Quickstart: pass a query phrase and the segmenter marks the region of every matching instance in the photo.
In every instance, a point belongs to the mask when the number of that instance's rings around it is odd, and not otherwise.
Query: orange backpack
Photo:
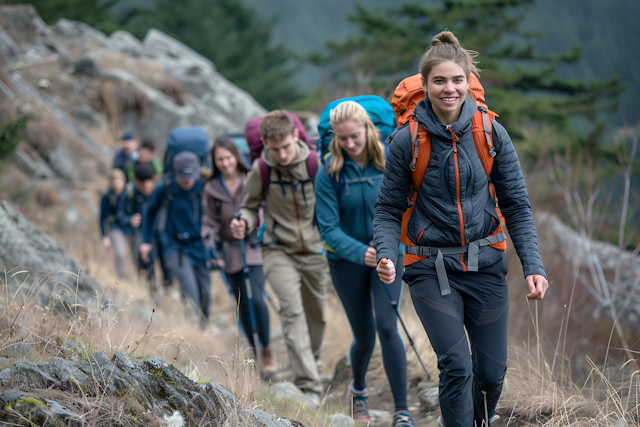
[[[413,246],[418,246],[407,237],[408,224],[417,196],[418,190],[423,181],[428,165],[431,151],[430,134],[415,120],[414,111],[417,104],[425,97],[422,84],[421,75],[417,74],[402,80],[394,92],[391,104],[396,115],[398,129],[408,124],[412,136],[413,158],[409,166],[412,171],[412,183],[407,202],[409,206],[403,215],[401,234],[401,241],[404,245]],[[475,147],[488,177],[491,173],[494,157],[496,153],[492,138],[492,126],[491,121],[499,116],[486,108],[484,90],[475,74],[471,74],[468,96],[472,98],[480,108],[476,112],[472,120],[472,130]],[[427,256],[404,254],[404,266],[412,264],[425,258]],[[496,203],[495,208],[499,219],[504,222],[497,203],[497,198],[493,185],[489,183],[489,190]],[[459,194],[458,197],[458,209],[460,213],[461,227],[461,245],[466,246]],[[507,247],[506,240],[490,245],[496,249],[505,251]],[[502,228],[500,224],[491,236],[502,232]],[[464,254],[461,254],[461,259],[465,272]],[[454,148],[458,138],[454,135]],[[422,232],[418,237],[418,242],[422,236]],[[457,157],[455,149],[453,158]]]

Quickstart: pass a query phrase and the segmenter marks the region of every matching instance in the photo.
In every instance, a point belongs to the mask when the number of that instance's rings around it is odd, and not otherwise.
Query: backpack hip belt
[[[451,293],[443,259],[443,255],[448,255],[468,253],[468,258],[467,271],[478,271],[478,256],[480,247],[492,245],[505,241],[506,238],[503,232],[499,232],[498,234],[471,242],[467,245],[458,247],[447,247],[413,246],[405,245],[405,254],[424,256],[436,256],[435,266],[442,297]]]

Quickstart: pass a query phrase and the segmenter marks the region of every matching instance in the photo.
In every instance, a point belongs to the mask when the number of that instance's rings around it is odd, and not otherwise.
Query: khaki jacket
[[[270,168],[270,182],[267,193],[263,194],[262,176],[260,172],[259,161],[254,161],[250,171],[247,176],[244,198],[242,202],[240,212],[242,217],[247,223],[249,233],[256,227],[258,219],[258,212],[261,202],[265,201],[264,217],[265,229],[262,241],[266,248],[280,249],[291,254],[320,254],[323,250],[323,246],[315,219],[315,196],[314,185],[307,170],[306,160],[309,155],[318,155],[302,142],[297,140],[296,147],[296,156],[288,167],[280,166],[272,155],[265,148],[261,156],[263,160]]]

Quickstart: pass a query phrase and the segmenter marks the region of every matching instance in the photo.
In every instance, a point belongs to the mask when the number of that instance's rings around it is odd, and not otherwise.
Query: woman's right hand
[[[374,247],[370,247],[366,250],[364,258],[364,264],[367,266],[371,267],[375,267],[377,266],[376,261],[376,250]]]
[[[396,276],[396,270],[393,261],[387,258],[382,258],[378,264],[376,269],[381,280],[383,282],[388,285],[392,284],[395,280]]]

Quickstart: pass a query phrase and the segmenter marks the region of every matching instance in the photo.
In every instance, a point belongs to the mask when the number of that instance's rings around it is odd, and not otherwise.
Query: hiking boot
[[[273,350],[269,347],[262,347],[262,361],[265,373],[266,373],[266,378],[269,378],[279,370],[275,364],[275,359]]]
[[[349,393],[352,397],[352,416],[354,421],[360,423],[367,425],[372,421],[368,412],[368,392],[366,388],[360,391],[355,389],[354,384],[354,379],[349,384],[348,389]]]
[[[402,410],[396,412],[394,416],[392,427],[416,427],[415,422],[411,416],[407,411]]]

